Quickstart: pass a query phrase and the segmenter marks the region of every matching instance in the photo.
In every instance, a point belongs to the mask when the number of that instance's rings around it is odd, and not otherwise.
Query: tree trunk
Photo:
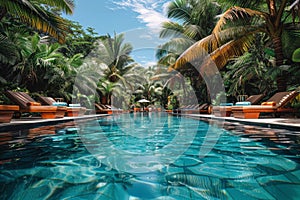
[[[6,15],[7,11],[5,8],[1,8],[0,6],[0,22],[2,20],[5,15]]]
[[[101,96],[101,104],[105,104],[103,105],[107,104],[107,99],[104,95],[102,98]]]
[[[278,67],[282,65],[283,65],[283,61],[284,59],[282,47],[281,37],[280,36],[277,36],[273,37],[273,42],[275,54],[276,64],[277,68]]]
[[[274,49],[275,53],[276,67],[279,67],[283,65],[284,63],[284,59],[282,47],[281,37],[279,36],[275,36],[274,38],[273,36],[273,41]],[[279,92],[286,91],[287,87],[286,80],[286,74],[283,70],[277,77],[276,81],[277,83],[277,88]]]

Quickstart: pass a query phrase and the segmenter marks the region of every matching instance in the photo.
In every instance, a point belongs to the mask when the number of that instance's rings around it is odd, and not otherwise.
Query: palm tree
[[[63,55],[58,52],[60,45],[57,43],[51,44],[49,45],[40,43],[41,37],[37,34],[33,35],[27,42],[26,48],[24,47],[21,52],[22,57],[22,61],[13,67],[12,66],[11,76],[14,82],[18,82],[20,86],[26,86],[31,92],[43,91],[49,83],[50,75],[53,71],[56,66],[61,63],[61,59],[63,59]]]
[[[221,13],[221,7],[211,0],[175,0],[169,4],[167,12],[167,16],[171,21],[163,23],[163,28],[160,34],[160,37],[165,38],[172,38],[167,42],[160,46],[156,56],[159,58],[159,63],[168,66],[173,66],[175,63],[177,58],[192,45],[197,41],[198,41],[210,34],[213,29],[215,24],[217,20],[215,16]],[[205,86],[200,84],[202,79],[199,75],[199,72],[193,67],[189,66],[184,68],[180,71],[184,76],[189,78],[189,81],[196,92],[199,100],[201,98],[203,89],[199,88]]]
[[[160,81],[153,79],[156,73],[156,69],[151,67],[147,67],[149,68],[141,68],[137,70],[136,69],[137,74],[133,86],[134,90],[134,94],[138,95],[140,97],[136,100],[142,99],[141,98],[145,98],[151,102],[152,103],[156,102],[161,94],[162,89],[163,85]]]
[[[189,47],[196,42],[210,34],[216,22],[215,16],[220,13],[220,8],[217,4],[210,0],[175,0],[169,4],[167,11],[167,16],[171,21],[164,22],[160,34],[160,38],[171,38],[169,41],[159,47],[159,49],[157,53],[157,57],[160,58],[159,64],[165,64],[170,65],[175,63],[176,58]]]
[[[50,0],[46,1],[44,0],[38,0],[34,1],[30,0],[21,0],[23,1],[15,0],[0,0],[0,22],[5,16],[9,15],[12,16],[25,23],[33,28],[43,32],[55,38],[60,42],[64,42],[67,32],[69,32],[68,22],[57,14],[57,12],[64,12],[67,14],[72,14],[74,5],[72,0]]]
[[[213,31],[212,34],[204,38],[196,43],[177,60],[174,68],[177,69],[181,68],[188,62],[197,64],[202,71],[208,70],[210,61],[214,62],[217,66],[220,69],[224,67],[230,59],[236,56],[240,56],[249,49],[255,40],[255,35],[258,33],[265,33],[269,38],[269,42],[272,46],[274,50],[276,62],[276,66],[278,67],[284,64],[284,57],[282,45],[282,35],[284,31],[294,32],[295,36],[300,37],[298,23],[295,23],[295,19],[292,12],[300,5],[299,1],[285,0],[280,1],[270,0],[266,0],[264,6],[257,6],[258,10],[236,6],[231,7],[222,14]],[[287,89],[281,77],[277,82],[277,86],[279,91]],[[246,5],[248,1],[234,1],[237,3],[241,3],[241,5]]]
[[[115,34],[113,38],[109,35],[99,41],[95,48],[87,58],[93,59],[96,63],[100,63],[99,66],[100,71],[102,71],[99,82],[98,86],[98,90],[104,98],[103,102],[110,104],[112,103],[112,94],[114,98],[113,104],[117,103],[121,100],[116,98],[122,95],[118,95],[122,89],[127,90],[127,88],[131,88],[129,77],[133,77],[131,70],[138,66],[130,56],[130,54],[133,48],[131,44],[127,43],[124,43],[124,34]],[[125,91],[123,95],[128,96]],[[115,97],[115,95],[119,96],[115,98]]]
[[[106,64],[107,68],[106,70],[105,68],[104,74],[109,81],[113,82],[117,82],[122,76],[123,75],[135,66],[137,66],[133,63],[133,59],[129,56],[133,48],[130,43],[124,43],[124,34],[115,35],[117,34],[115,34],[113,38],[109,35],[106,38],[99,41],[99,44],[90,55],[90,57],[95,57],[97,61],[97,62]]]
[[[13,18],[8,17],[1,21],[0,26],[0,44],[1,42],[0,49],[0,66],[2,70],[2,73],[10,71],[9,68],[14,65],[21,61],[21,53],[22,49],[27,49],[28,39],[32,34],[25,25],[19,23],[12,19]]]

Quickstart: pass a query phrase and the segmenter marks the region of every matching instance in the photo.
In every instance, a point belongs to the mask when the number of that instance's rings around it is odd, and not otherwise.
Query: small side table
[[[53,98],[58,102],[63,102],[64,99],[62,98]]]

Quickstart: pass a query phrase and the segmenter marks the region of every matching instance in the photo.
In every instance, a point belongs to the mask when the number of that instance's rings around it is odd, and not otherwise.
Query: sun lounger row
[[[124,112],[123,109],[115,108],[109,105],[105,105],[98,103],[93,104],[95,105],[95,110],[96,114],[107,114],[118,113],[122,113]]]
[[[294,108],[290,108],[286,107],[287,104],[298,95],[298,91],[293,91],[289,92],[281,92],[277,93],[273,96],[267,101],[262,103],[261,105],[241,106],[236,106],[232,107],[232,112],[234,117],[239,118],[244,118],[248,119],[252,118],[256,119],[259,118],[260,114],[263,113],[272,113],[276,115],[278,115],[281,113],[288,113],[295,112]]]
[[[240,102],[236,105],[231,105],[227,104],[227,105],[213,107],[213,113],[215,116],[228,117],[232,115],[236,118],[255,119],[259,118],[260,114],[263,113],[272,113],[276,115],[277,115],[284,112],[288,113],[289,112],[294,112],[295,110],[291,108],[286,107],[291,100],[295,98],[298,94],[298,91],[293,91],[289,92],[279,92],[273,95],[271,98],[264,102],[259,105],[251,105],[257,103],[257,101],[255,102],[249,99],[245,102]],[[251,97],[254,99],[259,99],[259,97]]]
[[[86,108],[81,106],[80,104],[68,104],[65,102],[58,102],[54,99],[52,97],[48,97],[38,96],[39,100],[42,104],[43,105],[49,106],[52,105],[52,106],[65,107],[67,115],[69,117],[82,115],[86,112]]]
[[[112,112],[112,109],[102,104],[99,104],[95,103],[95,110],[96,114],[112,114],[113,110]]]
[[[227,117],[231,116],[232,112],[233,103],[222,103],[224,104],[220,104],[220,106],[213,106],[212,111],[212,112],[215,116],[222,117]],[[259,103],[264,96],[263,94],[260,94],[256,95],[252,95],[247,98],[246,99],[246,100],[242,102],[238,102],[234,105],[244,106],[249,105],[255,105]]]
[[[55,105],[55,100],[48,97],[40,97],[40,100],[42,103],[36,101],[31,97],[27,93],[23,92],[8,91],[4,94],[17,105],[0,105],[0,122],[10,122],[12,118],[14,113],[19,113],[19,116],[21,116],[21,113],[39,113],[43,119],[48,119],[61,118],[65,116],[65,113],[67,113],[67,116],[78,116],[84,114],[86,108],[77,105],[77,107],[69,107],[65,105]],[[41,101],[44,100],[50,100],[54,102]]]
[[[193,105],[183,106],[176,111],[179,112],[183,114],[210,114],[211,112],[211,108],[209,104],[205,103],[201,105]]]
[[[14,112],[19,111],[19,106],[15,105],[0,105],[0,122],[3,123],[9,123],[11,120],[13,116]]]

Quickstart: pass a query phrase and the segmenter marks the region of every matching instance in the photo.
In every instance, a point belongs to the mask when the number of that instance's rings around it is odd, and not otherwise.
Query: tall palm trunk
[[[282,45],[281,37],[280,36],[276,36],[272,38],[273,42],[275,54],[276,64],[277,67],[283,65],[283,61],[284,59]]]
[[[276,36],[274,37],[273,38],[273,42],[275,54],[276,67],[279,67],[284,64],[284,59],[282,45],[281,37],[277,36]],[[277,76],[276,80],[277,86],[277,88],[279,92],[286,91],[287,87],[286,80],[286,73],[285,71],[281,71],[281,73]]]
[[[274,51],[275,53],[275,62],[276,66],[274,67],[279,67],[283,65],[284,63],[284,59],[282,43],[281,34],[282,36],[282,25],[280,24],[272,24],[273,28],[273,32],[270,33],[272,39]],[[287,88],[286,79],[287,76],[286,71],[284,71],[280,69],[280,73],[277,75],[276,80],[277,86],[277,90],[280,92],[286,91]]]
[[[269,9],[270,19],[269,17],[270,22],[268,27],[270,32],[270,36],[271,36],[273,42],[275,55],[276,67],[281,67],[284,63],[284,58],[282,44],[281,36],[282,34],[282,29],[283,29],[281,20],[282,20],[283,13],[287,3],[287,0],[282,0],[280,5],[279,3],[276,7],[276,4],[275,0],[266,0]],[[277,87],[278,91],[286,91],[287,86],[286,81],[286,73],[287,72],[283,71],[277,76],[276,83],[277,81]]]

